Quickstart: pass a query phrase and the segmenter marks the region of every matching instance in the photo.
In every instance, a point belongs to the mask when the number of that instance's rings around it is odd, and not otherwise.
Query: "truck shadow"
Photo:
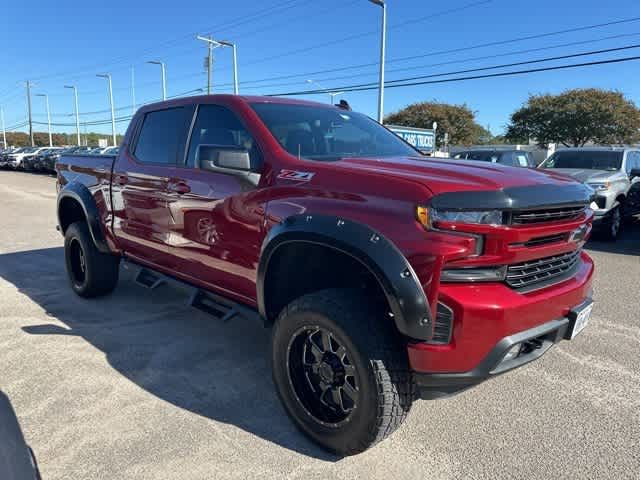
[[[635,255],[640,256],[640,217],[636,216],[625,223],[617,242],[611,242],[604,239],[602,234],[595,231],[592,237],[587,244],[585,248],[589,250],[608,253],[613,253],[627,255]]]
[[[47,314],[63,322],[67,328],[52,324],[46,324],[22,327],[26,333],[34,335],[78,335],[104,353],[109,364],[118,372],[148,392],[176,406],[219,422],[230,424],[293,451],[327,461],[338,461],[338,457],[326,453],[300,433],[286,415],[275,392],[270,373],[270,331],[248,320],[240,319],[222,323],[186,305],[187,297],[185,293],[165,287],[150,291],[136,284],[127,270],[122,268],[119,286],[112,295],[101,299],[85,300],[76,296],[67,285],[63,248],[51,248],[0,255],[0,275],[43,308]],[[212,443],[217,440],[212,430]]]

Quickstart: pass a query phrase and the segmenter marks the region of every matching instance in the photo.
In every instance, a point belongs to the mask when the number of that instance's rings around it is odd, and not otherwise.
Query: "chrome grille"
[[[578,206],[574,207],[547,209],[520,211],[516,211],[511,214],[511,224],[519,225],[571,220],[579,218],[585,212],[586,206]]]
[[[580,250],[576,250],[568,253],[508,266],[506,278],[506,283],[511,287],[515,289],[522,289],[534,287],[544,282],[569,274],[579,264],[580,258]]]

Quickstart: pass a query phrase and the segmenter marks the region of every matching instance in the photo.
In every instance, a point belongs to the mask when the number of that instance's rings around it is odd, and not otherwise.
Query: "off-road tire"
[[[116,256],[100,252],[95,245],[85,222],[75,222],[66,229],[64,245],[66,270],[72,288],[77,295],[87,298],[102,296],[112,292],[118,283],[120,258]]]
[[[408,364],[406,348],[384,308],[374,305],[357,290],[341,289],[330,289],[309,294],[294,300],[281,312],[275,323],[272,334],[272,359],[273,377],[277,392],[288,414],[299,429],[322,447],[338,455],[352,455],[364,451],[392,434],[403,422],[409,413],[414,397],[414,384]],[[289,369],[289,350],[296,333],[307,328],[325,329],[346,349],[349,360],[358,373],[359,383],[358,401],[350,416],[339,425],[324,424],[312,415],[297,395]]]

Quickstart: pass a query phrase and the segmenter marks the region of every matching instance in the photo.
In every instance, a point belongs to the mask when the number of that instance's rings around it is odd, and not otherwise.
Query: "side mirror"
[[[212,145],[198,145],[198,159],[200,168],[211,171],[232,170],[240,172],[249,172],[251,169],[251,164],[249,152],[241,147]]]
[[[632,179],[640,177],[640,169],[632,169],[629,175],[630,179]]]

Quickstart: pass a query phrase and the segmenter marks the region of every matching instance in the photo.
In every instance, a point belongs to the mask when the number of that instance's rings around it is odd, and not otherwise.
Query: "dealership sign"
[[[429,129],[422,129],[410,127],[388,125],[384,125],[389,129],[409,143],[418,149],[424,152],[429,153],[433,152],[434,148],[434,131]]]

